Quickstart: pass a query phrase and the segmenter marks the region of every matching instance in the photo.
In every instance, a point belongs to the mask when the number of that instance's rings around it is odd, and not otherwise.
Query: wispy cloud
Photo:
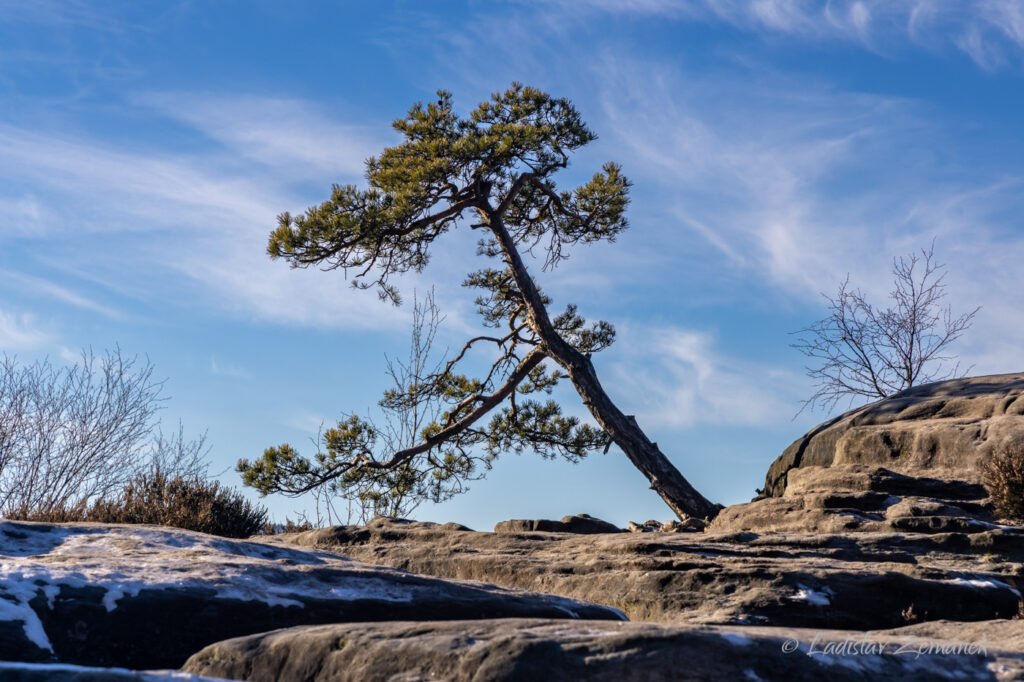
[[[16,196],[0,196],[0,214],[4,215],[6,219],[0,223],[0,240],[8,237],[38,236],[42,231],[47,223],[52,222],[53,212],[31,193]]]
[[[210,372],[214,375],[237,379],[244,379],[249,377],[250,373],[244,368],[238,365],[229,362],[219,361],[215,358],[210,358]]]
[[[974,161],[977,150],[957,139],[957,128],[913,101],[838,91],[805,78],[798,84],[777,76],[766,75],[758,86],[717,73],[713,84],[666,65],[620,61],[600,65],[607,82],[602,94],[612,144],[639,185],[657,185],[658,206],[638,202],[634,210],[646,212],[646,239],[662,258],[678,263],[698,253],[714,283],[700,282],[702,287],[757,297],[776,291],[779,298],[809,308],[820,304],[819,292],[832,292],[845,275],[883,306],[891,287],[891,258],[915,252],[936,237],[939,260],[949,263],[949,302],[960,312],[983,306],[974,327],[958,346],[966,364],[982,372],[1019,371],[1020,359],[1012,344],[998,340],[1024,338],[1024,318],[1012,273],[1024,257],[1024,238],[1018,226],[1023,203],[1019,189],[1024,179]],[[687,273],[667,270],[653,259],[651,268],[676,281]],[[936,159],[933,149],[943,149],[944,162]]]
[[[341,124],[302,100],[251,96],[200,95],[188,93],[151,93],[135,98],[136,102],[182,122],[221,144],[235,156],[246,158],[276,169],[282,177],[295,177],[338,180],[342,177],[359,178],[364,170],[364,161],[384,147],[388,139],[386,126],[374,127]]]
[[[1016,0],[834,0],[825,3],[811,0],[586,0],[582,2],[542,2],[550,8],[556,7],[577,13],[586,8],[596,11],[667,18],[675,20],[724,23],[746,31],[768,35],[777,34],[814,41],[841,40],[879,53],[891,53],[912,45],[928,50],[959,49],[981,67],[990,70],[1012,65],[1019,66],[1024,58],[1024,6]]]
[[[715,349],[720,346],[712,334],[673,326],[649,327],[626,325],[620,328],[618,347],[642,349],[642,355],[630,352],[616,361],[613,371],[616,387],[624,392],[623,405],[636,412],[644,428],[687,428],[701,425],[759,427],[789,423],[807,387],[804,378],[782,368],[725,355]]]
[[[154,150],[132,150],[120,149],[85,138],[69,138],[64,134],[43,132],[10,125],[0,125],[0,154],[5,162],[0,167],[0,177],[15,185],[29,181],[36,187],[66,193],[74,202],[74,210],[67,210],[51,221],[50,228],[63,227],[63,231],[98,231],[152,230],[189,224],[197,229],[218,219],[256,220],[274,212],[275,196],[282,194],[250,178],[239,177],[237,168],[232,169],[220,160],[206,156],[188,158]],[[50,206],[63,204],[49,200]]]
[[[50,343],[52,338],[50,334],[42,329],[37,319],[30,314],[13,312],[8,310],[0,309],[0,353],[22,350],[37,350]]]
[[[73,290],[42,278],[9,271],[0,270],[0,277],[13,283],[20,289],[34,295],[40,295],[83,309],[98,313],[110,319],[121,319],[125,317],[121,311],[97,302]]]
[[[906,214],[905,186],[888,194],[851,182],[847,188],[835,181],[845,176],[858,176],[901,147],[930,137],[930,126],[915,118],[912,104],[896,99],[834,91],[827,86],[768,77],[762,88],[720,74],[711,84],[659,64],[604,61],[602,99],[611,139],[632,172],[639,174],[644,184],[656,183],[667,200],[659,209],[669,220],[654,237],[663,241],[659,248],[674,252],[694,249],[693,243],[678,240],[680,223],[731,267],[752,269],[775,285],[806,299],[815,297],[845,264],[878,252],[878,239],[895,232],[906,234],[906,226],[895,217]],[[913,170],[889,169],[891,183],[913,177]],[[914,161],[913,143],[903,166]]]
[[[39,200],[11,200],[36,222],[32,230],[5,237],[52,240],[46,256],[54,267],[84,268],[89,276],[108,283],[111,288],[145,293],[148,297],[189,298],[242,317],[327,327],[389,327],[399,324],[402,316],[371,294],[339,295],[348,285],[341,275],[326,276],[316,271],[291,270],[284,263],[271,263],[265,253],[266,238],[281,210],[301,210],[308,204],[276,163],[283,158],[293,166],[312,165],[326,186],[363,164],[360,151],[376,143],[358,138],[357,129],[320,121],[318,129],[307,115],[290,118],[285,113],[306,111],[299,104],[269,106],[275,115],[249,127],[240,112],[237,134],[226,130],[232,115],[216,114],[223,101],[206,104],[197,96],[189,98],[189,123],[202,133],[220,135],[228,149],[185,154],[158,149],[135,149],[83,137],[0,124],[0,178],[15,189],[29,182]],[[81,307],[100,305],[65,288],[47,284],[43,293]],[[343,143],[323,130],[342,130]],[[317,138],[323,145],[323,155],[313,153]],[[240,159],[241,149],[249,148],[250,160]],[[87,265],[81,261],[82,252],[91,254]],[[60,208],[39,209],[44,193],[46,206]],[[195,112],[212,113],[210,121]]]

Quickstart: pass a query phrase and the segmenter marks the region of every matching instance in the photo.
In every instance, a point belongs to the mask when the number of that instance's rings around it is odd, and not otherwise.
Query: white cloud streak
[[[43,330],[34,316],[26,313],[18,313],[6,310],[0,308],[0,354],[21,350],[37,350],[47,345],[51,340],[51,335]]]
[[[791,420],[806,390],[807,380],[781,368],[725,355],[715,349],[719,346],[712,334],[673,326],[645,327],[628,325],[620,327],[617,347],[641,349],[643,357],[633,353],[616,361],[613,368],[616,388],[624,393],[623,405],[628,404],[646,428],[688,428],[700,425],[755,427],[773,426]]]
[[[302,106],[273,100],[265,106],[241,97],[242,105],[257,114],[250,121],[238,108],[225,113],[221,99],[205,104],[199,96],[178,99],[189,104],[183,118],[197,130],[220,138],[228,150],[187,154],[147,149],[127,149],[85,138],[0,125],[0,178],[15,188],[30,183],[34,199],[12,199],[35,223],[29,231],[17,226],[0,231],[0,240],[44,238],[59,248],[47,249],[47,258],[57,269],[84,269],[91,278],[108,282],[111,288],[138,292],[147,297],[162,296],[181,303],[184,296],[216,310],[228,310],[244,318],[326,327],[377,328],[399,325],[404,317],[369,293],[349,293],[342,275],[290,269],[283,263],[271,263],[265,252],[266,238],[281,210],[302,210],[305,202],[285,184],[291,176],[278,162],[307,167],[306,177],[321,176],[326,186],[362,165],[362,158],[340,162],[333,157],[353,159],[344,149],[364,149],[376,142],[358,139],[351,129],[314,120]],[[49,284],[43,293],[80,307],[98,307],[79,292]],[[324,144],[325,154],[317,156],[313,151],[317,139]],[[232,116],[238,115],[236,132],[226,131]],[[341,130],[342,143],[329,132]],[[244,148],[250,160],[238,160]]]
[[[250,374],[244,367],[227,362],[219,361],[215,358],[210,358],[210,371],[212,375],[236,379],[244,379],[249,378]]]
[[[221,144],[235,156],[247,158],[277,170],[281,177],[319,179],[345,177],[359,178],[364,170],[364,161],[385,146],[386,140],[382,130],[338,123],[301,100],[247,96],[229,97],[214,95],[151,93],[135,98],[136,102],[186,124]]]
[[[13,282],[22,290],[35,295],[41,295],[83,309],[98,313],[110,319],[124,319],[125,315],[121,311],[101,304],[72,290],[42,278],[6,271],[0,270],[0,277]]]
[[[963,52],[979,66],[987,70],[1020,65],[1024,56],[1024,6],[1017,0],[834,0],[826,2],[814,0],[587,0],[574,2],[543,3],[577,12],[586,7],[596,11],[644,16],[654,16],[683,21],[724,23],[746,31],[767,35],[776,34],[818,42],[840,40],[884,54],[899,50],[909,45],[935,51],[952,47]]]
[[[891,258],[912,253],[936,239],[937,258],[948,264],[949,301],[956,312],[983,306],[974,327],[959,345],[965,363],[984,373],[1020,371],[1019,352],[1012,349],[1024,335],[1024,322],[1015,274],[1024,260],[1024,238],[1019,229],[1022,177],[1007,176],[973,163],[974,149],[956,144],[955,135],[918,105],[902,100],[841,92],[804,80],[798,88],[777,77],[759,86],[720,75],[711,88],[681,72],[647,63],[632,63],[602,64],[607,80],[603,98],[613,143],[625,156],[625,167],[643,175],[642,184],[658,183],[662,212],[676,219],[651,233],[661,255],[678,261],[701,246],[678,237],[678,225],[685,225],[705,244],[703,251],[724,270],[736,271],[752,296],[775,290],[781,297],[809,307],[820,303],[819,292],[832,293],[846,274],[877,303],[884,306],[891,284]],[[950,162],[938,166],[930,150],[941,148]]]

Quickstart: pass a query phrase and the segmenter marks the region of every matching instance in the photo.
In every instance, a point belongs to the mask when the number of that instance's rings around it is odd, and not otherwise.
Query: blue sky
[[[589,177],[606,160],[618,161],[635,184],[628,232],[615,244],[584,248],[556,272],[536,275],[558,303],[577,302],[585,315],[616,324],[618,343],[594,359],[604,385],[706,496],[726,504],[749,500],[773,458],[825,414],[794,415],[812,390],[789,334],[824,315],[820,292],[832,292],[845,276],[880,301],[888,292],[890,260],[935,241],[955,311],[984,306],[956,351],[975,374],[1020,371],[1024,319],[1019,293],[1024,249],[1024,135],[1024,1],[576,0],[572,2],[158,3],[0,0],[0,351],[25,359],[74,357],[83,346],[147,355],[167,382],[164,420],[195,434],[208,429],[215,471],[284,441],[306,451],[318,425],[348,412],[366,413],[386,386],[385,355],[401,356],[407,344],[410,310],[381,304],[372,292],[355,292],[338,272],[294,271],[265,257],[266,238],[282,210],[296,212],[327,197],[331,183],[360,183],[363,159],[397,140],[389,122],[441,87],[465,110],[516,80],[571,98],[599,139],[576,156],[562,184]],[[510,454],[468,493],[440,507],[423,505],[415,516],[485,529],[500,519],[588,513],[619,523],[671,514],[615,449],[576,466]],[[427,272],[401,282],[406,292],[433,287],[447,321],[439,345],[455,349],[475,327],[471,294],[457,285],[478,264],[470,236],[456,233],[438,244]],[[265,502],[279,519],[311,503],[270,497]],[[563,395],[571,412],[583,414],[576,398]]]

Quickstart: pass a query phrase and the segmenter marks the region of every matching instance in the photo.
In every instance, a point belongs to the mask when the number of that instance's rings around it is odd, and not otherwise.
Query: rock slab
[[[460,580],[486,580],[497,584],[605,604],[622,610],[630,619],[674,623],[746,624],[864,630],[895,627],[923,620],[977,621],[1014,616],[1020,610],[1024,583],[1024,529],[990,528],[975,532],[799,533],[717,532],[695,533],[622,533],[586,535],[541,532],[507,533],[449,532],[433,524],[376,522],[372,527],[338,526],[275,539],[425,574]]]
[[[514,519],[500,522],[495,525],[494,532],[499,533],[515,533],[540,531],[545,532],[558,532],[582,534],[615,533],[624,531],[611,523],[585,514],[577,514],[564,517],[558,521],[543,519],[526,520],[522,519]],[[386,522],[385,518],[380,520]]]
[[[847,412],[818,426],[793,443],[773,462],[766,476],[764,494],[771,497],[781,497],[787,486],[788,473],[798,467],[855,464],[883,467],[900,473],[931,478],[954,478],[980,483],[980,462],[995,450],[1015,442],[1024,442],[1024,372],[957,379],[913,387],[893,396]]]
[[[409,682],[432,680],[499,682],[550,680],[585,680],[597,682],[649,682],[685,680],[819,681],[1014,680],[1024,679],[1024,652],[1003,646],[1000,635],[1012,638],[998,622],[970,640],[957,630],[958,623],[931,630],[929,636],[899,631],[878,633],[624,623],[511,619],[436,623],[383,623],[302,627],[230,640],[210,646],[188,659],[184,671],[261,682],[327,682],[399,680]]]
[[[232,637],[296,625],[346,621],[423,620],[511,617],[622,619],[622,614],[613,609],[570,599],[480,583],[456,582],[373,566],[330,554],[267,542],[246,542],[163,527],[92,524],[52,524],[0,522],[0,661],[53,662],[141,669],[176,668],[202,646]]]
[[[994,517],[987,492],[982,485],[963,480],[908,476],[885,468],[863,465],[834,464],[830,466],[806,466],[788,470],[786,489],[780,497],[766,497],[725,508],[711,524],[711,531],[802,532],[848,533],[853,532],[975,533],[995,529],[1010,529]]]

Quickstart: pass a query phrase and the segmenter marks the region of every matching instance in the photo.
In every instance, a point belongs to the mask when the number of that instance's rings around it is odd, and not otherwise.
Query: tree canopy
[[[379,494],[428,480],[431,497],[442,499],[461,489],[462,482],[503,452],[528,450],[575,461],[614,442],[647,477],[653,487],[679,515],[713,516],[719,508],[698,494],[630,418],[620,412],[601,387],[589,357],[614,342],[614,327],[603,321],[588,324],[572,303],[552,317],[547,309],[551,302],[529,274],[522,254],[535,256],[546,270],[557,266],[576,245],[612,240],[625,229],[630,183],[615,163],[606,163],[586,184],[569,190],[559,189],[552,176],[568,166],[571,153],[595,139],[570,101],[515,83],[461,118],[455,111],[451,94],[441,90],[435,102],[416,104],[392,126],[404,137],[401,143],[366,161],[367,188],[334,185],[330,199],[298,216],[284,213],[269,240],[268,253],[294,266],[344,270],[357,288],[374,288],[382,299],[398,304],[401,298],[392,276],[426,268],[433,243],[442,235],[464,223],[481,233],[477,252],[496,264],[469,273],[463,284],[480,292],[475,302],[486,332],[471,339],[435,371],[411,378],[383,395],[380,406],[392,412],[423,404],[441,405],[436,419],[423,426],[415,438],[381,447],[374,424],[353,415],[323,434],[321,451],[309,460],[288,445],[268,448],[260,460],[238,462],[245,483],[265,493],[299,494],[326,485],[342,490],[379,482]],[[568,378],[600,428],[564,414],[559,403],[542,397]],[[493,349],[493,364],[479,377],[459,371],[471,349],[487,345]],[[395,477],[404,468],[417,475]]]

